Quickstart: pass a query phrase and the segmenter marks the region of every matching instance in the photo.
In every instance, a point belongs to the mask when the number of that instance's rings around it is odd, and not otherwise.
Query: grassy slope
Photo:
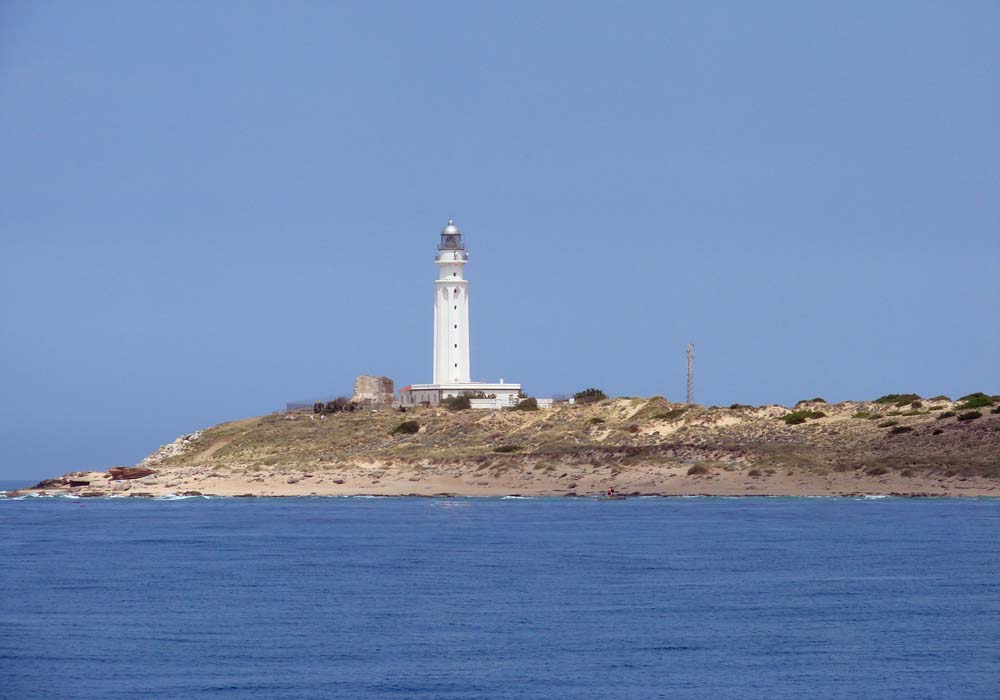
[[[810,404],[804,408],[826,412],[828,416],[789,426],[779,418],[790,411],[781,407],[685,408],[658,399],[609,399],[593,406],[561,406],[534,412],[421,409],[404,414],[391,411],[345,413],[318,418],[307,414],[266,416],[223,424],[204,431],[186,453],[163,460],[160,464],[195,465],[217,471],[256,471],[287,468],[315,471],[337,470],[361,463],[411,469],[475,463],[486,473],[498,473],[511,468],[551,470],[570,465],[612,465],[617,469],[651,465],[700,464],[723,468],[836,470],[879,469],[943,472],[1000,478],[1000,416],[983,409],[983,417],[975,421],[936,420],[942,411],[954,407],[949,401],[930,402],[918,415],[896,415],[906,410],[872,403]],[[417,420],[422,427],[418,434],[393,436],[391,431],[404,420]],[[910,432],[890,435],[891,427],[879,427],[886,419],[914,429]],[[860,410],[880,417],[872,420],[851,417]],[[514,446],[514,453],[496,453],[500,446]]]

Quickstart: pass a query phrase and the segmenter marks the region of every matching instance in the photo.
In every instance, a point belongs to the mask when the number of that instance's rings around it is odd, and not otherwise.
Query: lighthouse
[[[434,317],[432,383],[407,385],[400,392],[401,405],[436,405],[446,398],[468,395],[472,408],[501,408],[515,406],[521,393],[521,384],[505,383],[502,379],[497,383],[472,381],[470,361],[469,284],[464,271],[469,258],[464,236],[451,219],[441,231],[434,261],[438,269],[434,287]]]
[[[468,281],[464,279],[463,271],[468,258],[462,234],[453,221],[449,220],[447,225],[442,229],[435,261],[439,269],[439,275],[435,283],[433,384],[458,384],[470,382]]]

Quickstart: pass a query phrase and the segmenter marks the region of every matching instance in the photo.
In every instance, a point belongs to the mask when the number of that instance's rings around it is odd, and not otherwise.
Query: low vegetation
[[[537,411],[538,407],[537,398],[524,398],[519,401],[514,408],[514,410],[527,411]]]
[[[962,411],[991,406],[995,403],[995,398],[980,392],[964,396],[959,399],[959,403],[955,406],[956,410]]]
[[[441,403],[441,405],[448,409],[454,411],[471,409],[471,401],[469,396],[465,395],[445,398]]]
[[[796,425],[804,423],[810,419],[817,419],[825,417],[827,415],[823,412],[803,410],[793,411],[780,417],[779,420],[783,420],[787,425]]]
[[[344,411],[353,412],[359,407],[348,397],[342,396],[326,403],[320,402],[314,403],[313,408],[314,414],[334,414]]]
[[[949,410],[950,411],[945,411],[935,417],[939,420],[950,418],[955,416],[957,412]]]
[[[893,405],[897,407],[902,407],[915,402],[920,401],[921,397],[919,395],[910,393],[911,394],[890,394],[884,395],[875,400],[874,403],[880,404]]]
[[[594,387],[585,389],[574,394],[574,398],[575,402],[584,405],[598,402],[606,399],[607,397],[605,393],[600,389]]]
[[[561,404],[540,411],[448,410],[444,407],[414,407],[402,415],[394,411],[342,410],[335,415],[304,413],[274,414],[206,428],[185,452],[166,456],[161,463],[218,473],[243,472],[255,467],[271,478],[288,470],[306,470],[318,479],[367,479],[373,464],[383,464],[402,479],[419,476],[426,470],[452,474],[479,466],[485,471],[474,479],[487,481],[492,470],[550,468],[569,473],[566,483],[619,469],[623,481],[646,479],[644,469],[675,468],[682,474],[696,466],[693,475],[724,474],[728,468],[756,471],[766,477],[771,467],[782,473],[817,471],[860,473],[874,464],[896,470],[904,467],[919,475],[952,469],[964,475],[1000,477],[1000,431],[984,430],[987,426],[1000,428],[1000,417],[989,409],[959,413],[986,414],[955,421],[934,421],[945,412],[888,418],[889,403],[856,412],[857,404],[827,404],[819,411],[791,411],[769,407],[743,411],[678,406],[663,400],[609,399],[576,406]],[[785,429],[787,425],[816,422],[808,428]],[[931,439],[932,429],[944,431]]]
[[[889,432],[890,435],[895,435],[913,432],[913,428],[909,426],[896,426],[891,428]]]
[[[392,430],[391,434],[395,435],[402,434],[415,434],[419,432],[420,426],[419,422],[415,420],[408,420],[398,425]]]
[[[978,411],[967,411],[969,412],[962,413],[957,416],[957,421],[969,421],[977,419],[982,417],[982,413]]]

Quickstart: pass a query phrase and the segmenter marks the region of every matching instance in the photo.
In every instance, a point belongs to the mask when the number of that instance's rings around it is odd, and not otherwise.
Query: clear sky
[[[355,374],[387,374],[400,386],[431,379],[433,260],[438,232],[450,215],[464,229],[470,250],[472,378],[517,381],[539,397],[598,385],[610,394],[684,396],[685,344],[697,343],[696,399],[706,404],[783,402],[821,395],[831,401],[911,391],[928,395],[1000,390],[1000,4],[993,2],[523,2],[4,2],[0,3],[0,304],[2,376],[0,478],[34,478],[74,469],[130,464],[176,436],[217,422],[277,410],[287,401],[349,393]]]

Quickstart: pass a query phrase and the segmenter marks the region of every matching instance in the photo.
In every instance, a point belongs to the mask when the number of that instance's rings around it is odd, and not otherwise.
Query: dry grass
[[[871,420],[849,420],[854,414],[876,413],[871,403],[844,403],[826,407],[827,419],[791,430],[774,418],[786,409],[765,407],[744,409],[737,418],[730,409],[691,408],[678,418],[666,421],[662,416],[678,408],[659,396],[648,400],[612,399],[585,406],[560,405],[540,411],[449,411],[442,409],[419,409],[402,414],[394,411],[331,414],[324,418],[302,415],[273,415],[218,425],[203,432],[190,451],[162,462],[171,465],[198,465],[214,471],[257,469],[279,473],[288,469],[336,470],[360,463],[391,463],[397,468],[415,469],[422,465],[478,465],[485,470],[533,469],[536,465],[650,467],[708,464],[719,467],[793,470],[830,470],[835,472],[878,466],[915,472],[946,470],[1000,478],[1000,415],[987,414],[975,421],[948,424],[944,434],[932,435],[930,428],[940,426],[933,415],[900,416],[910,430],[905,437],[892,437]],[[416,420],[421,427],[417,434],[390,434],[403,420]],[[518,445],[517,453],[503,453],[503,445]]]

